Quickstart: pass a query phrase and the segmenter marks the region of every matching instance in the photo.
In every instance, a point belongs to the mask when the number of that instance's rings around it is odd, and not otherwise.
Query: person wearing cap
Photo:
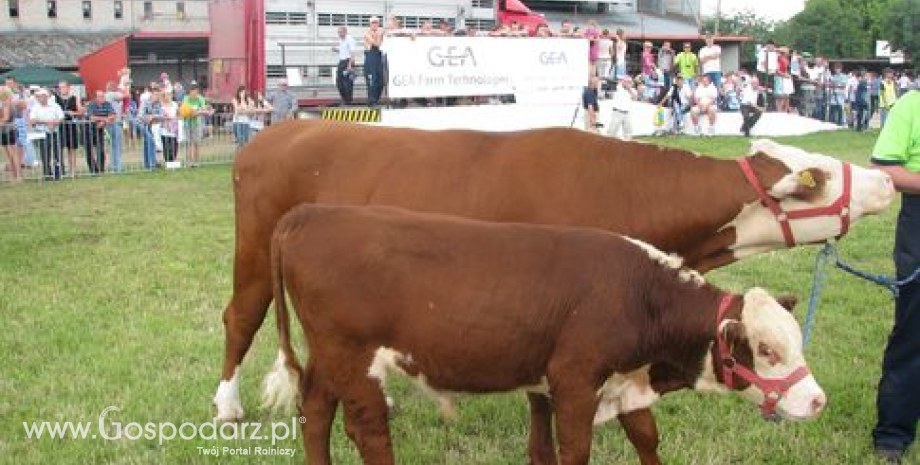
[[[632,129],[630,112],[634,103],[638,98],[638,92],[633,85],[633,81],[627,76],[620,78],[611,100],[611,118],[607,130],[607,135],[613,137],[617,137],[623,140],[632,140]]]
[[[872,433],[873,444],[877,454],[890,463],[901,463],[906,451],[915,440],[920,419],[920,319],[920,276],[899,287],[895,304],[894,323],[885,349],[877,397],[877,421]],[[900,98],[891,110],[886,124],[879,135],[870,160],[874,166],[891,176],[895,189],[902,193],[901,208],[897,222],[893,255],[897,278],[904,281],[920,268],[920,91],[914,90]]]
[[[675,57],[674,63],[683,79],[686,84],[695,89],[696,82],[695,79],[699,70],[699,61],[697,56],[692,50],[692,44],[689,42],[684,42],[682,51]]]
[[[53,180],[60,180],[64,174],[64,169],[61,157],[61,146],[58,128],[64,119],[64,113],[60,106],[50,97],[50,93],[45,88],[39,88],[35,93],[36,104],[30,109],[28,119],[34,130],[45,134],[40,144],[40,154],[42,161],[43,173],[46,179]]]
[[[274,124],[291,119],[296,108],[296,98],[289,88],[287,80],[283,79],[278,82],[278,88],[273,91],[268,97],[268,101],[271,105],[272,109],[271,116],[271,124]]]
[[[346,26],[339,26],[338,30],[339,44],[332,49],[338,54],[338,62],[335,82],[340,96],[344,105],[351,105],[353,98],[354,79],[355,73],[355,51],[356,45],[353,39],[348,34]]]
[[[371,106],[377,105],[381,97],[384,88],[383,75],[383,58],[381,48],[384,38],[384,32],[380,25],[380,18],[373,15],[370,19],[370,26],[364,37],[365,56],[364,63],[364,72],[368,93],[367,103]]]

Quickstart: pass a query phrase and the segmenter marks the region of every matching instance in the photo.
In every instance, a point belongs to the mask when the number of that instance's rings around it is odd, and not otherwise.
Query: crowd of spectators
[[[521,23],[501,24],[486,32],[471,25],[459,28],[447,21],[423,21],[418,29],[404,28],[396,17],[390,17],[384,27],[378,17],[371,17],[370,27],[364,37],[364,75],[368,90],[368,105],[378,105],[385,91],[386,37],[463,36],[488,37],[568,37],[588,39],[590,44],[588,69],[591,82],[586,88],[582,103],[586,113],[586,129],[598,130],[597,106],[588,102],[614,97],[615,88],[630,80],[628,94],[636,101],[648,102],[671,110],[673,117],[656,132],[663,134],[684,131],[684,119],[689,119],[693,133],[712,136],[718,115],[723,112],[741,112],[745,122],[738,132],[749,135],[761,113],[768,111],[799,114],[864,131],[876,114],[881,113],[881,124],[896,97],[917,84],[908,71],[897,77],[890,72],[894,86],[873,72],[857,69],[844,73],[841,66],[829,66],[826,60],[769,42],[759,48],[754,68],[723,72],[722,48],[710,33],[703,37],[705,44],[696,49],[691,41],[680,42],[677,50],[670,41],[641,43],[641,51],[630,57],[638,45],[626,39],[625,31],[604,29],[591,19],[583,27],[563,19],[556,29],[545,23],[530,31]],[[340,26],[336,80],[343,103],[352,104],[354,83],[358,76],[356,43],[348,34],[347,28]],[[461,99],[446,98],[437,100],[450,104]],[[430,104],[432,99],[418,99],[420,104]],[[391,101],[391,105],[402,106],[406,101]],[[618,111],[628,106],[617,104]]]
[[[248,142],[253,131],[261,130],[265,125],[292,117],[297,101],[284,82],[266,98],[259,92],[252,93],[241,86],[232,102],[232,113],[215,115],[214,109],[203,94],[203,90],[194,80],[187,84],[173,82],[165,71],[157,79],[142,86],[136,85],[131,78],[131,71],[125,68],[102,88],[84,99],[68,82],[60,82],[54,89],[23,85],[10,76],[0,88],[0,148],[6,161],[7,178],[16,181],[22,179],[22,170],[41,166],[43,178],[54,180],[75,175],[78,170],[78,154],[82,151],[85,156],[86,171],[92,174],[124,171],[123,156],[126,149],[139,148],[143,168],[180,167],[180,145],[185,148],[184,165],[192,167],[200,166],[200,144],[209,129],[228,125],[238,148]]]

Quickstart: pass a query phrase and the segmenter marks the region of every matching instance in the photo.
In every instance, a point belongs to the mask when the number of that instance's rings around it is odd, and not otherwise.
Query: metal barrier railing
[[[257,132],[269,124],[267,112],[250,115],[246,120],[234,122],[233,114],[216,113],[187,120],[168,119],[146,122],[130,117],[120,118],[113,123],[100,125],[83,119],[66,120],[52,128],[41,124],[29,124],[21,119],[0,125],[0,159],[4,168],[0,176],[0,180],[54,181],[71,178],[116,173],[140,172],[161,169],[181,169],[207,164],[230,163],[234,160],[237,150]],[[12,164],[18,160],[21,166],[21,170],[14,170]]]

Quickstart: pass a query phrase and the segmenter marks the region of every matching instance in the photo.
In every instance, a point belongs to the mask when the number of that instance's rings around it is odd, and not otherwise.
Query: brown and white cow
[[[762,289],[755,288],[738,297],[705,283],[697,272],[679,268],[679,261],[650,246],[599,230],[533,225],[492,223],[385,207],[323,206],[305,204],[294,209],[279,222],[272,244],[274,287],[281,351],[266,384],[266,397],[276,404],[297,403],[304,417],[303,434],[308,464],[330,464],[329,433],[338,404],[343,404],[346,432],[358,448],[365,464],[394,464],[383,385],[389,374],[408,376],[449,410],[456,394],[501,392],[522,389],[551,397],[557,435],[559,462],[563,465],[588,464],[593,424],[651,405],[661,394],[683,388],[725,392],[732,389],[759,405],[764,412],[796,419],[815,418],[826,403],[825,395],[808,370],[803,356],[800,330],[791,314]],[[309,360],[303,372],[291,346],[285,288],[289,293],[309,346]]]
[[[767,141],[756,141],[747,160],[753,186],[737,161],[705,157],[683,150],[615,140],[570,129],[546,129],[509,133],[488,133],[469,131],[429,131],[361,126],[331,122],[298,121],[271,126],[248,144],[238,155],[233,172],[236,201],[236,242],[233,295],[224,313],[226,348],[221,381],[214,399],[219,420],[236,420],[244,415],[239,393],[239,366],[263,320],[272,297],[269,264],[270,236],[280,216],[298,204],[382,204],[493,221],[596,227],[634,237],[686,258],[686,264],[703,272],[753,254],[786,247],[785,223],[795,244],[821,241],[842,234],[850,222],[885,209],[894,197],[890,178],[877,171],[846,165],[832,158]],[[535,420],[531,446],[535,456],[551,442],[547,400],[541,395],[529,395]],[[654,437],[654,425],[646,410],[619,417],[626,429]],[[780,222],[774,210],[795,211],[817,207],[834,207],[809,218]],[[765,202],[761,202],[756,186],[762,187]]]

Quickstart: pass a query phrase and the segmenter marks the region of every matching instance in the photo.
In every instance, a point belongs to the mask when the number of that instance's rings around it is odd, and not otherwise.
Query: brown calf
[[[383,385],[389,373],[410,377],[444,406],[451,406],[455,393],[488,393],[521,389],[550,397],[558,438],[561,465],[588,464],[593,424],[648,407],[663,393],[685,388],[726,392],[729,386],[771,413],[802,419],[816,416],[825,403],[824,394],[806,368],[801,345],[801,334],[794,318],[763,290],[754,289],[737,298],[703,282],[699,274],[679,267],[679,260],[640,242],[597,230],[483,222],[383,207],[343,207],[302,205],[280,220],[272,241],[274,292],[282,351],[267,384],[267,399],[284,404],[302,387],[303,434],[308,464],[330,464],[329,432],[339,401],[344,405],[345,430],[357,446],[365,464],[394,464]],[[307,339],[310,360],[302,372],[290,344],[285,288],[289,293]]]

